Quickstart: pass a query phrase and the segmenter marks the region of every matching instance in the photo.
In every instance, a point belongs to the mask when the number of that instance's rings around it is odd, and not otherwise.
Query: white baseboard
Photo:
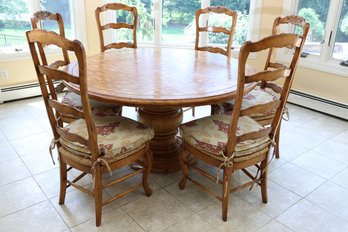
[[[305,107],[321,112],[341,118],[348,120],[348,105],[343,104],[332,101],[322,98],[304,93],[298,91],[294,91],[292,90],[289,95],[288,100],[288,102],[296,104]]]
[[[41,91],[39,85],[39,83],[35,82],[37,83],[32,83],[21,85],[12,86],[8,87],[0,88],[0,103],[25,98],[41,95]]]
[[[0,88],[0,104],[9,101],[38,96],[42,95],[41,92],[40,86],[38,82],[33,82],[35,83],[30,83],[26,84],[18,85],[7,87]],[[54,82],[55,85],[59,83],[60,82]]]

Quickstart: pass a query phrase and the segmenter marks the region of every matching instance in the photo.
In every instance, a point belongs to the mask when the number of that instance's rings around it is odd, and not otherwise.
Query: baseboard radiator
[[[288,102],[301,106],[321,112],[334,116],[344,119],[348,120],[348,105],[347,105],[322,98],[304,93],[299,91],[291,90],[289,95]]]
[[[30,83],[26,84],[18,85],[7,87],[0,88],[0,104],[9,101],[32,97],[41,95],[41,91],[40,86],[38,82],[33,82],[35,83]],[[54,82],[55,86],[56,85],[60,82]]]

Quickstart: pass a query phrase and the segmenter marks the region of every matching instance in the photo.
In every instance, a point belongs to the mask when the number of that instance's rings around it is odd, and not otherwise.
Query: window
[[[66,36],[70,39],[74,39],[76,38],[85,42],[85,29],[83,30],[82,25],[85,25],[84,20],[85,17],[80,15],[84,12],[84,0],[63,0],[59,1],[51,0],[0,0],[0,53],[5,54],[8,59],[8,54],[20,53],[27,50],[27,44],[25,32],[31,29],[30,19],[35,11],[44,10],[60,13],[62,15],[64,22]],[[58,26],[55,22],[45,21],[43,28],[58,32]],[[79,27],[75,27],[76,23],[75,18],[79,17]]]
[[[129,5],[135,5],[138,9],[138,32],[137,37],[139,43],[151,43],[157,45],[163,45],[188,46],[193,47],[192,45],[195,41],[195,14],[197,9],[209,6],[225,6],[231,9],[238,11],[238,22],[234,38],[233,46],[238,48],[246,39],[257,39],[260,19],[259,13],[254,13],[254,8],[261,8],[262,1],[258,0],[242,0],[238,1],[216,0],[193,0],[189,1],[185,0],[108,0],[104,2],[120,2]],[[224,42],[223,39],[213,37],[212,43],[220,44]],[[121,40],[127,40],[120,35],[116,37]],[[105,21],[110,21],[111,19],[106,18]],[[252,30],[254,37],[250,36]]]
[[[305,18],[310,24],[310,29],[303,51],[306,58],[306,62],[303,62],[303,65],[320,70],[332,72],[341,75],[347,76],[347,68],[339,65],[343,61],[348,60],[348,0],[297,0],[292,1],[286,1],[284,8],[289,9],[295,14],[297,14]]]

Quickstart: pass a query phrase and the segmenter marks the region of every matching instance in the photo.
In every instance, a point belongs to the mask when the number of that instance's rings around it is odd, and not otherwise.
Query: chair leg
[[[186,150],[182,147],[180,148],[179,157],[179,161],[183,174],[182,180],[178,183],[180,189],[183,190],[185,187],[187,181],[188,171],[188,165],[185,163],[186,159]]]
[[[67,184],[67,165],[63,160],[61,156],[59,154],[60,158],[59,156],[60,175],[60,190],[59,201],[59,205],[60,205],[64,204],[65,200]]]
[[[281,120],[275,134],[275,141],[276,145],[274,149],[275,149],[275,157],[278,159],[280,156],[279,152],[280,142],[280,136]]]
[[[94,175],[94,192],[95,202],[96,220],[96,225],[98,228],[101,224],[102,208],[102,180],[100,164],[98,164],[95,168],[93,175]]]
[[[222,192],[222,217],[223,221],[227,221],[228,208],[229,202],[230,191],[231,187],[231,183],[232,167],[225,167],[223,171],[223,175]]]
[[[260,170],[262,174],[261,175],[261,191],[262,199],[263,203],[267,203],[268,202],[267,191],[267,178],[268,170],[267,172],[268,155],[267,155],[265,159],[261,162],[261,167],[260,165],[261,170]],[[262,171],[265,170],[264,172]]]
[[[122,105],[117,113],[117,115],[122,116],[122,112],[123,108]]]
[[[211,106],[211,115],[218,114],[219,114],[219,105],[218,104],[214,104],[212,105]]]
[[[146,196],[151,196],[152,192],[152,190],[149,186],[148,181],[149,174],[151,170],[152,166],[152,160],[153,160],[152,156],[152,152],[149,150],[148,150],[145,155],[144,163],[145,169],[142,178],[142,183],[144,191]]]

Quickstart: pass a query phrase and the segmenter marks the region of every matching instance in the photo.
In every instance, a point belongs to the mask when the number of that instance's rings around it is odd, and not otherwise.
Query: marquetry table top
[[[89,95],[93,98],[116,104],[135,106],[175,106],[179,107],[204,105],[218,102],[233,98],[236,92],[237,83],[238,65],[237,60],[228,58],[223,55],[187,49],[169,48],[145,48],[141,47],[136,49],[122,49],[112,50],[87,58],[87,74]],[[75,62],[69,65],[69,72],[74,73],[79,72]],[[68,83],[68,87],[75,91],[79,90],[73,85]],[[252,88],[251,84],[250,86],[246,86],[246,91]],[[251,71],[252,67],[248,67],[247,72]]]

